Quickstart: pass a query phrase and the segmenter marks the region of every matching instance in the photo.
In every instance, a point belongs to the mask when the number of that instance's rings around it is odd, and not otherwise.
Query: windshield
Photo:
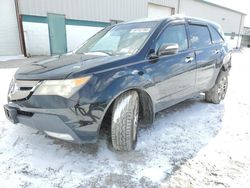
[[[148,37],[152,32],[156,26],[158,22],[154,21],[150,22],[138,23],[123,24],[112,27],[108,27],[99,32],[91,38],[78,49],[76,53],[86,54],[103,55],[107,55],[111,56],[116,55],[132,55],[138,52],[138,51],[142,46]]]

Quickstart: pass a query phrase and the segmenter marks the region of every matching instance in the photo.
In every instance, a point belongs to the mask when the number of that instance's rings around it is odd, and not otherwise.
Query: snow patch
[[[76,145],[50,138],[38,131],[20,124],[14,125],[5,119],[3,110],[0,110],[0,187],[110,187],[208,187],[220,186],[247,187],[250,183],[249,177],[250,171],[250,155],[249,151],[250,145],[250,97],[250,89],[246,83],[249,78],[250,65],[248,59],[250,51],[244,51],[240,53],[235,53],[233,57],[233,67],[229,79],[229,89],[225,100],[219,105],[205,103],[203,95],[176,105],[157,114],[156,120],[151,127],[139,130],[138,144],[135,151],[124,153],[113,151],[108,142],[109,138],[102,133],[97,144]],[[0,106],[6,103],[7,93],[10,81],[16,69],[0,69],[1,88],[0,93]]]

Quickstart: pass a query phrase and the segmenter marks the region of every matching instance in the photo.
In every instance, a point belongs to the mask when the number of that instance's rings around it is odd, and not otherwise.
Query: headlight
[[[84,85],[86,84],[91,77],[92,76],[87,76],[85,77],[78,78],[74,79],[58,80],[46,80],[41,83],[36,90],[35,89],[34,95],[58,95],[66,98],[70,98],[74,94]]]

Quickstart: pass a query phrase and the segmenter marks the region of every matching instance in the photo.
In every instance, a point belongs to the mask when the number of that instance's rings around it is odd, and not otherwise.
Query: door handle
[[[216,49],[215,52],[215,54],[219,54],[220,52],[220,50]]]
[[[192,57],[186,57],[185,60],[186,63],[190,63],[195,59]]]

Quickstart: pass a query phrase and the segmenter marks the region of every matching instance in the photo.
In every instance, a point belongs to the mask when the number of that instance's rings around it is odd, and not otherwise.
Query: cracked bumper
[[[4,109],[7,119],[8,119],[15,124],[20,123],[39,130],[44,132],[50,136],[75,143],[92,143],[97,141],[99,131],[100,119],[99,117],[103,114],[99,112],[95,120],[91,115],[78,112],[73,108],[49,109],[42,109],[21,107],[14,103],[9,103],[8,105],[4,105]],[[89,105],[84,107],[81,107],[81,111],[88,112]]]

